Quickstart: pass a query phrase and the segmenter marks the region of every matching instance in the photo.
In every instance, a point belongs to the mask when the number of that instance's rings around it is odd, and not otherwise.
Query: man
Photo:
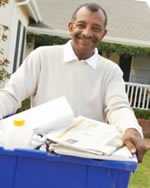
[[[142,131],[131,109],[130,109],[124,87],[124,83],[122,77],[122,72],[116,64],[98,54],[96,47],[106,34],[107,16],[105,11],[99,5],[92,3],[88,3],[78,7],[72,16],[72,18],[68,25],[68,29],[70,33],[72,40],[64,45],[41,47],[32,52],[25,60],[21,67],[12,76],[10,80],[3,90],[0,93],[0,112],[2,117],[15,112],[21,103],[22,100],[30,96],[31,96],[33,106],[40,104],[61,96],[66,96],[76,115],[83,115],[87,117],[102,121],[106,121],[115,126],[124,133],[123,140],[124,144],[134,153],[136,152],[139,162],[142,161],[145,149],[142,137]]]

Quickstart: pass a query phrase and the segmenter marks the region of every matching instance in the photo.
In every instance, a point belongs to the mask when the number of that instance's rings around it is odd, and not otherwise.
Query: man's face
[[[71,21],[68,25],[68,27],[70,34],[72,38],[72,45],[75,52],[79,59],[86,58],[87,58],[93,55],[95,47],[96,47],[98,42],[102,40],[106,33],[105,22],[105,17],[102,11],[100,10],[96,12],[92,12],[86,8],[84,7],[83,7],[77,12],[75,20]]]

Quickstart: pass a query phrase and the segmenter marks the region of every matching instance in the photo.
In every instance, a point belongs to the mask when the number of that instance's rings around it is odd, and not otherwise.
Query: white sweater
[[[15,112],[20,105],[22,100],[30,96],[32,97],[32,105],[34,106],[62,96],[65,96],[68,100],[76,116],[81,115],[101,121],[106,121],[116,126],[123,131],[131,127],[135,128],[141,132],[141,129],[132,111],[129,106],[127,96],[125,93],[125,86],[120,68],[116,64],[105,58],[96,54],[97,62],[95,68],[93,68],[87,63],[83,61],[81,63],[78,59],[67,62],[64,62],[64,50],[67,45],[60,45],[56,46],[51,46],[41,47],[33,51],[25,60],[21,66],[11,78],[5,87],[5,88],[0,91],[0,115],[2,117]]]

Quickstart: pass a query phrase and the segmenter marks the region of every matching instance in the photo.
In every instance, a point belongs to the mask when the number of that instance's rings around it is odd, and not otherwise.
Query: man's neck
[[[89,58],[93,56],[95,51],[94,50],[89,52],[86,51],[86,52],[79,51],[79,50],[75,48],[73,44],[71,44],[74,52],[78,58],[80,60],[84,60]]]

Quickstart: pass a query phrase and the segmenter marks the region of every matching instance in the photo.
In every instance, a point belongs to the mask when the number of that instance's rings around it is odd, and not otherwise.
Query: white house
[[[10,62],[8,68],[7,66],[7,71],[11,72],[10,73],[14,72],[21,63],[24,55],[24,51],[27,26],[31,23],[37,23],[41,22],[41,17],[38,10],[36,3],[34,0],[0,0],[0,52],[1,64],[3,60],[7,58]]]

